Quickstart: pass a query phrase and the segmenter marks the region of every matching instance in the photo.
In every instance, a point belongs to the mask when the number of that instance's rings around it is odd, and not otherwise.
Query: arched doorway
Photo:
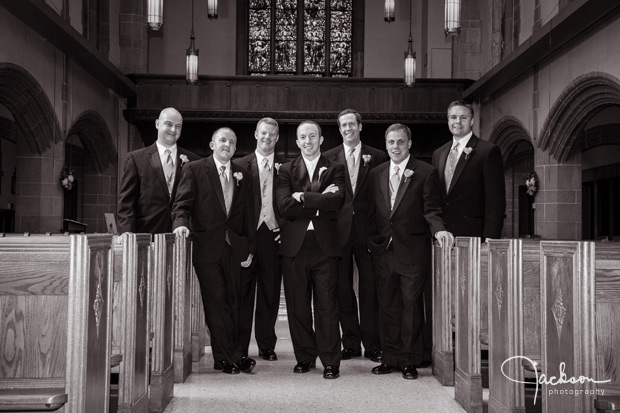
[[[506,215],[502,233],[502,237],[533,237],[535,232],[534,217],[534,196],[527,193],[526,179],[534,170],[534,149],[527,131],[518,119],[511,117],[505,117],[496,124],[492,132],[490,141],[496,144],[500,147],[504,161],[504,172],[506,187]]]
[[[600,196],[607,196],[602,192],[583,185],[585,179],[589,181],[594,179],[583,172],[596,168],[612,167],[608,161],[604,166],[597,163],[605,145],[615,146],[616,137],[612,143],[600,141],[594,136],[601,135],[601,130],[609,131],[614,129],[613,123],[606,120],[618,113],[615,108],[620,107],[620,80],[606,73],[593,72],[578,77],[565,88],[553,105],[543,126],[538,144],[539,148],[547,153],[537,158],[536,168],[541,178],[545,195],[541,206],[545,212],[544,222],[537,218],[536,224],[546,238],[559,239],[593,239],[607,237],[591,224],[596,221],[605,227],[601,214],[608,213],[606,209],[596,207],[604,204],[612,205]],[[613,196],[613,180],[609,195]]]
[[[62,190],[58,180],[61,170],[60,154],[54,151],[54,145],[62,141],[62,132],[54,108],[45,90],[36,79],[20,66],[10,63],[0,63],[0,105],[4,108],[2,117],[4,135],[14,142],[14,153],[11,157],[11,161],[5,161],[5,166],[14,161],[14,169],[10,174],[15,193],[13,194],[15,212],[14,231],[19,232],[58,232],[61,226],[60,204],[62,206]],[[2,139],[4,144],[8,139]]]
[[[104,213],[116,213],[117,185],[117,152],[112,139],[110,131],[101,115],[94,111],[86,111],[78,116],[70,130],[65,145],[65,167],[69,169],[74,173],[77,184],[71,191],[65,191],[63,217],[87,224],[86,232],[107,232]]]

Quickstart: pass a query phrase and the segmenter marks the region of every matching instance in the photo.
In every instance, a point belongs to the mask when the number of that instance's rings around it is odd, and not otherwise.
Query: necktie
[[[395,165],[394,169],[394,173],[391,175],[390,180],[390,191],[391,207],[393,207],[398,189],[400,181],[398,171],[399,173],[399,167]]]
[[[347,166],[351,182],[351,186],[352,188],[354,194],[355,192],[357,173],[354,153],[355,152],[355,148],[349,148],[349,153],[347,157]]]
[[[226,212],[228,214],[230,210],[231,201],[232,197],[232,193],[231,189],[230,182],[226,173],[226,166],[220,166],[220,179],[222,186],[223,193],[225,202]]]
[[[175,172],[174,164],[172,159],[171,152],[168,148],[164,152],[166,156],[164,167],[164,172],[169,193],[172,193],[173,186],[174,182]]]
[[[269,164],[269,160],[267,158],[263,158],[263,168],[267,171],[269,171],[271,169]]]
[[[446,185],[446,189],[449,191],[454,172],[458,159],[458,151],[459,143],[457,142],[450,151],[446,165],[445,175]]]

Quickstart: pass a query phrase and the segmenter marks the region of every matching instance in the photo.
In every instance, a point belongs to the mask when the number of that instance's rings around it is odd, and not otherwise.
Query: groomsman
[[[323,377],[327,379],[339,378],[340,352],[341,341],[338,319],[337,286],[338,261],[340,254],[338,227],[338,211],[344,197],[345,172],[342,164],[330,161],[321,155],[320,146],[323,142],[320,125],[312,121],[303,121],[297,128],[297,143],[302,155],[281,167],[277,185],[277,204],[283,219],[281,231],[282,241],[279,251],[282,259],[285,295],[292,342],[297,363],[294,369],[294,373],[305,373],[315,366],[315,358],[319,357],[324,367]],[[314,330],[311,300],[314,306]]]
[[[391,160],[374,169],[371,173],[374,201],[370,211],[368,244],[377,276],[377,285],[381,332],[381,342],[384,353],[382,363],[372,369],[372,374],[385,374],[400,369],[404,379],[416,379],[418,375],[417,369],[423,358],[423,347],[422,328],[424,320],[422,295],[425,282],[431,271],[431,249],[433,236],[443,245],[452,246],[453,236],[447,231],[442,220],[438,176],[435,168],[410,156],[411,134],[409,128],[401,124],[392,124],[386,131],[386,148]]]
[[[385,152],[362,143],[360,136],[362,129],[361,115],[353,109],[346,109],[338,115],[337,121],[344,143],[324,153],[327,159],[342,163],[346,168],[345,181],[344,201],[338,216],[339,231],[342,250],[342,258],[339,262],[338,287],[339,318],[342,331],[343,349],[341,353],[341,360],[362,356],[361,343],[364,343],[364,356],[376,362],[380,362],[382,356],[379,333],[378,306],[375,277],[370,254],[367,247],[367,231],[368,211],[372,195],[370,191],[370,170],[390,159]],[[359,277],[359,319],[357,298],[353,287],[354,259],[357,266]]]
[[[163,109],[155,123],[157,131],[157,141],[149,146],[129,153],[126,158],[120,185],[117,214],[118,233],[130,232],[141,233],[164,233],[172,231],[171,209],[181,174],[183,164],[200,158],[196,155],[178,146],[177,142],[181,135],[183,119],[180,113],[172,107]]]
[[[252,264],[247,270],[242,270],[240,325],[240,341],[246,356],[250,342],[255,300],[256,295],[255,336],[261,358],[270,361],[277,360],[275,349],[277,338],[275,331],[275,325],[279,309],[282,278],[281,262],[278,252],[280,241],[280,218],[275,202],[277,174],[283,160],[275,154],[275,147],[279,137],[279,125],[274,119],[266,117],[258,121],[254,135],[257,143],[255,152],[233,161],[251,174],[254,197],[253,225],[256,229],[257,251]]]
[[[214,359],[223,372],[228,374],[251,373],[256,361],[244,355],[239,340],[240,270],[251,265],[256,248],[255,241],[255,228],[253,224],[252,180],[248,172],[231,162],[236,149],[236,136],[230,128],[225,127],[214,131],[210,145],[214,155],[186,165],[177,193],[172,213],[174,232],[186,237],[191,233],[193,241],[193,262],[200,285],[207,325],[216,344]]]

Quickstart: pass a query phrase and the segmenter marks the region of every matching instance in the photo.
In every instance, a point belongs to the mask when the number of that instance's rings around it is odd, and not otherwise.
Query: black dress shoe
[[[213,366],[214,370],[220,370],[221,372],[222,368],[222,361],[214,361],[214,365]]]
[[[236,364],[237,363],[229,363],[226,361],[221,361],[220,363],[222,368],[222,372],[224,373],[231,374],[238,374],[241,372]]]
[[[362,353],[361,352],[361,348],[356,350],[348,348],[344,348],[341,352],[341,359],[343,360],[347,360],[356,357],[361,357]]]
[[[364,358],[368,358],[372,361],[376,362],[381,363],[383,358],[383,352],[380,350],[372,350],[370,351],[365,351],[364,354]]]
[[[417,379],[418,377],[418,373],[416,367],[412,365],[407,365],[402,368],[402,374],[403,378],[408,379]]]
[[[263,357],[261,358],[268,361],[275,361],[277,360],[277,356],[274,350],[270,349],[261,349],[263,350],[259,350],[259,357]]]
[[[427,368],[432,366],[432,361],[430,360],[423,360],[418,367],[421,368]]]
[[[247,373],[251,373],[256,364],[255,360],[251,358],[243,356],[235,364],[241,372]]]
[[[294,373],[305,373],[309,372],[310,368],[315,368],[316,366],[316,362],[314,361],[311,362],[307,361],[300,361],[295,365],[294,369]]]
[[[326,379],[335,379],[339,377],[339,367],[331,365],[327,365],[329,366],[326,366],[323,373],[323,377]]]
[[[396,366],[391,365],[389,364],[383,363],[378,366],[374,367],[371,371],[373,374],[388,374],[396,370]]]

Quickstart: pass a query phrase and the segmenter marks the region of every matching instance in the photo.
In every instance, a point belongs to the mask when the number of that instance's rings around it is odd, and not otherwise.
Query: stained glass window
[[[249,73],[253,75],[278,74],[303,74],[319,76],[350,76],[351,70],[352,15],[353,0],[250,0],[249,21]],[[299,30],[299,24],[303,24],[302,30]]]

